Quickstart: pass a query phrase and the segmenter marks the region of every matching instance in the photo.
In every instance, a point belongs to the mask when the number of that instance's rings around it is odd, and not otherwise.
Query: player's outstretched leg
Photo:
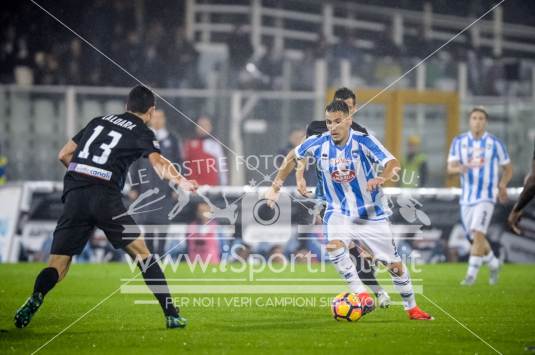
[[[61,255],[51,255],[49,259],[48,267],[44,268],[38,275],[35,280],[33,293],[17,311],[14,317],[14,323],[17,328],[23,328],[29,325],[32,318],[41,306],[44,300],[45,295],[62,279],[65,277],[72,258],[71,256]]]
[[[362,257],[357,247],[355,247],[350,249],[350,253],[355,259],[356,269],[359,277],[361,281],[373,291],[378,301],[379,307],[383,308],[387,308],[391,305],[391,300],[388,294],[379,284],[376,278],[373,266],[368,258]]]
[[[138,267],[140,268],[146,284],[153,293],[160,305],[165,316],[167,328],[184,328],[187,324],[186,318],[180,316],[178,308],[174,306],[165,276],[158,263],[157,259],[151,255],[142,239],[138,238],[124,248],[132,258],[138,261]]]
[[[411,320],[431,320],[434,318],[419,308],[416,303],[412,284],[407,267],[401,262],[391,263],[388,267],[392,278],[392,282],[402,298],[404,308]]]
[[[373,298],[368,294],[367,290],[357,274],[356,267],[352,261],[350,255],[349,250],[343,242],[338,240],[328,242],[327,251],[332,263],[341,276],[345,279],[351,291],[359,295],[359,297],[363,306],[363,315],[371,312],[375,307]]]

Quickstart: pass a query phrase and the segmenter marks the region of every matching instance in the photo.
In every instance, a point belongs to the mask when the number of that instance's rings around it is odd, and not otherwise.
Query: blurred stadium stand
[[[321,119],[326,90],[341,86],[356,88],[385,88],[493,6],[495,2],[483,0],[466,1],[456,0],[375,0],[371,6],[369,1],[269,0],[136,0],[87,1],[41,0],[40,4],[143,82],[157,88],[157,92],[174,107],[159,100],[158,106],[167,112],[169,130],[186,138],[194,134],[194,125],[183,116],[194,119],[204,114],[214,118],[214,135],[240,155],[257,157],[280,151],[292,129],[302,128],[313,119]],[[37,192],[23,199],[16,233],[21,239],[22,252],[16,258],[37,259],[60,211],[59,193],[64,170],[55,156],[63,143],[95,116],[123,111],[125,94],[137,82],[31,3],[9,0],[3,3],[0,58],[0,152],[8,158],[6,173],[9,182],[19,181],[7,188],[32,185]],[[460,130],[467,130],[466,114],[474,105],[485,105],[490,113],[489,130],[506,142],[516,168],[512,186],[520,186],[530,166],[535,130],[535,3],[531,1],[506,2],[421,65],[402,77],[391,89],[439,90],[458,93],[460,100]],[[403,112],[402,142],[415,132],[422,137],[422,149],[428,156],[429,186],[443,187],[445,172],[445,153],[449,144],[444,133],[445,109],[438,105],[407,105]],[[459,208],[451,190],[419,190],[425,211],[433,221],[433,229],[425,230],[423,242],[409,241],[406,247],[418,249],[425,261],[452,260],[446,242],[454,233]],[[494,232],[489,236],[502,250],[502,257],[511,261],[535,260],[535,238],[521,240],[503,229],[507,206],[496,209]],[[383,141],[385,137],[385,106],[371,104],[357,114],[357,120]],[[233,185],[243,185],[275,170],[271,164],[260,163],[257,171],[246,170],[227,150]],[[193,217],[193,211],[185,211],[175,223],[188,223]],[[525,228],[531,233],[535,216],[531,207]],[[213,200],[221,202],[220,192],[214,192]],[[305,217],[292,214],[294,224]],[[241,187],[221,188],[230,193]],[[293,243],[288,250],[301,247]]]

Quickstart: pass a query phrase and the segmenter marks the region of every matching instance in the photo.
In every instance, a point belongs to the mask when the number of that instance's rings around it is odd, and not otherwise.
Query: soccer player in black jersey
[[[528,178],[526,179],[523,190],[519,196],[517,203],[514,206],[508,217],[508,222],[513,231],[517,234],[522,234],[522,231],[518,225],[524,209],[530,202],[535,196],[535,147],[534,149],[532,163],[532,169],[530,174]]]
[[[377,280],[372,266],[367,258],[362,257],[358,248],[355,247],[350,249],[351,256],[355,257],[357,273],[364,284],[371,288],[378,300],[378,303],[381,308],[385,308],[389,307],[391,300],[388,294],[379,284]],[[342,87],[336,91],[333,100],[341,100],[345,102],[349,109],[350,115],[354,115],[357,109],[355,93],[348,88]],[[306,158],[297,162],[296,176],[297,188],[300,194],[306,197],[310,196],[305,179],[303,174],[305,169]],[[328,131],[325,119],[320,121],[313,121],[307,126],[306,133],[307,138],[313,135],[320,135]],[[315,192],[315,198],[319,200],[325,200],[324,194],[321,181],[321,175],[318,171],[318,181]],[[369,134],[366,128],[353,121],[351,127],[354,130],[365,134]]]
[[[42,304],[45,296],[67,274],[73,255],[80,254],[95,227],[102,229],[113,246],[124,249],[138,264],[147,285],[158,300],[165,315],[167,328],[181,328],[186,326],[186,319],[180,316],[178,310],[168,301],[171,296],[162,270],[147,248],[140,232],[131,235],[124,232],[126,226],[135,226],[135,222],[123,204],[121,193],[129,166],[140,157],[148,158],[151,164],[163,178],[177,185],[184,191],[196,191],[197,183],[186,179],[176,170],[172,163],[160,154],[159,145],[153,132],[146,126],[155,110],[155,96],[149,89],[143,86],[137,86],[129,92],[125,113],[94,118],[87,126],[66,143],[59,153],[59,159],[67,169],[64,179],[64,189],[62,198],[64,209],[55,230],[48,265],[40,272],[35,281],[33,292],[23,306],[17,310],[14,321],[17,327],[22,328],[26,326]]]

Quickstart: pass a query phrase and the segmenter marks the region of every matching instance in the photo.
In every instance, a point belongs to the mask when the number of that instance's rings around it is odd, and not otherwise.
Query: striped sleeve
[[[308,138],[302,143],[295,148],[295,155],[297,159],[303,159],[308,153],[308,155],[312,155],[317,148],[324,142],[325,142],[325,136],[312,136]]]
[[[499,139],[495,138],[495,142],[497,151],[498,161],[500,165],[506,165],[510,163],[510,158],[506,147],[505,146]]]
[[[460,138],[458,137],[456,137],[452,142],[450,147],[447,161],[449,162],[460,161],[460,155],[459,142]]]
[[[358,139],[362,145],[365,151],[373,158],[378,161],[380,165],[384,167],[387,162],[396,159],[376,138],[370,135],[366,136],[362,136]]]

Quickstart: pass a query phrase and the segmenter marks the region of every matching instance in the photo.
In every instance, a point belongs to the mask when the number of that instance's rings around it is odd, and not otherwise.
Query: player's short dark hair
[[[484,114],[485,115],[485,119],[488,120],[489,116],[488,117],[488,112],[486,110],[483,106],[475,106],[477,107],[473,107],[469,114],[469,118],[474,112],[479,112]]]
[[[131,90],[129,94],[126,107],[127,111],[141,113],[146,113],[151,107],[155,106],[155,97],[152,91],[146,87],[141,85],[138,85]]]
[[[346,115],[349,114],[349,108],[347,104],[343,101],[334,99],[331,103],[326,106],[326,112],[342,112],[346,114]]]
[[[353,99],[353,102],[356,103],[356,96],[354,92],[346,87],[341,87],[343,88],[340,88],[335,92],[333,100],[344,100],[344,101],[350,98]]]

